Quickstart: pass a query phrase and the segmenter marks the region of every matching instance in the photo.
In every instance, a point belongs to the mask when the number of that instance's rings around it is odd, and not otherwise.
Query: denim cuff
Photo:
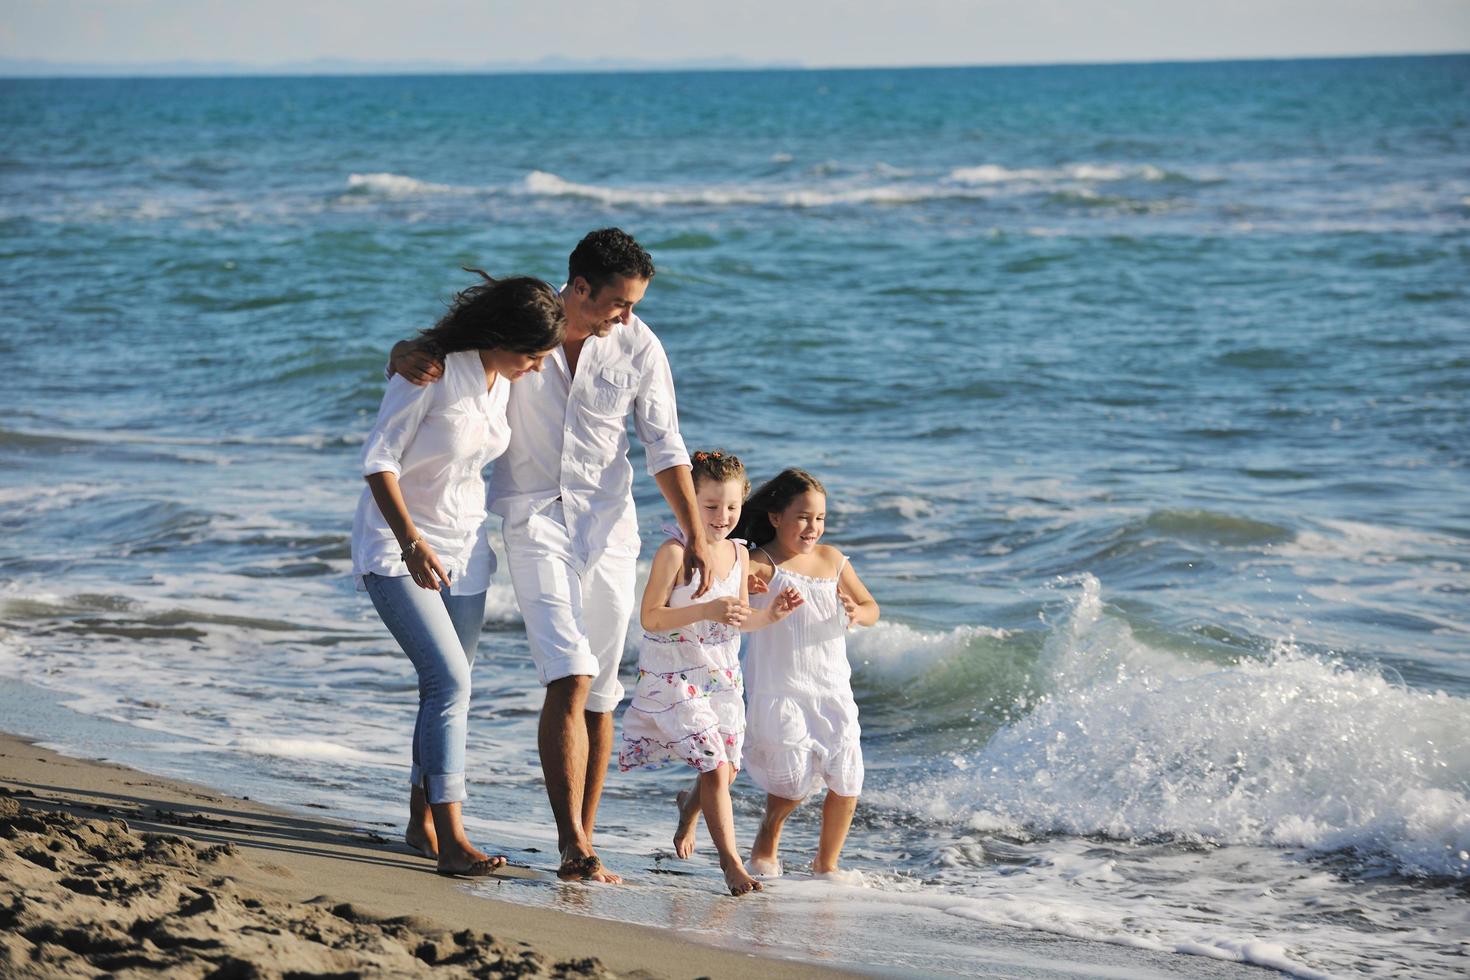
[[[448,774],[426,774],[424,778],[425,791],[428,803],[435,804],[462,802],[467,798],[464,772]]]

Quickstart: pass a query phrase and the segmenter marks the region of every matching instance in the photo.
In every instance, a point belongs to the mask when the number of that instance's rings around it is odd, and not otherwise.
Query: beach
[[[1463,502],[1470,459],[1470,130],[1464,119],[1470,56],[1015,67],[506,75],[0,80],[8,143],[0,157],[0,355],[10,379],[0,389],[0,728],[76,760],[94,759],[348,832],[341,895],[303,864],[282,901],[327,896],[390,918],[443,906],[442,925],[532,944],[547,966],[592,956],[613,973],[665,969],[656,937],[769,970],[793,963],[900,975],[1119,976],[1463,977],[1470,954],[1470,516]],[[596,848],[626,887],[568,887],[535,874],[477,883],[439,880],[401,850],[417,699],[416,673],[352,577],[350,527],[390,346],[435,322],[475,268],[565,282],[569,250],[590,230],[611,225],[637,237],[658,268],[637,311],[669,355],[684,442],[740,455],[754,484],[797,465],[827,486],[827,534],[883,608],[879,624],[845,634],[867,775],[838,879],[811,875],[821,807],[798,808],[782,837],[786,876],[752,899],[730,899],[705,835],[688,861],[671,853],[678,771],[608,773]],[[468,837],[544,873],[557,846],[537,748],[542,694],[494,519],[485,532],[497,555],[467,709]],[[671,518],[633,438],[641,580]],[[731,787],[737,843],[749,847],[765,800],[745,776]],[[587,117],[593,100],[619,119],[617,140]],[[628,634],[620,680],[635,684],[637,627]],[[265,862],[320,859],[311,840]],[[36,778],[71,799],[87,786]],[[646,937],[622,960],[615,937]]]
[[[523,906],[472,895],[387,835],[219,794],[209,788],[147,774],[119,765],[67,758],[11,735],[0,734],[0,970],[7,977],[103,976],[127,970],[165,971],[171,976],[284,976],[733,977],[814,978],[852,975],[845,971],[727,951],[678,939],[665,931]],[[507,875],[535,876],[531,869],[512,868]]]
[[[109,975],[133,969],[183,976],[327,976],[770,977],[776,980],[852,976],[942,976],[956,971],[895,968],[891,962],[863,963],[863,949],[833,950],[781,941],[782,910],[759,898],[717,898],[641,908],[639,926],[615,897],[629,887],[558,882],[533,847],[493,878],[476,883],[436,875],[430,862],[405,848],[391,820],[361,827],[322,816],[322,804],[282,808],[112,762],[63,755],[28,738],[0,732],[0,964],[5,976],[36,978]],[[993,948],[967,948],[969,975],[1047,980],[1097,976],[1178,977],[1177,958],[1160,952],[1054,939],[1029,942],[1007,930],[993,935]],[[126,727],[95,720],[68,725],[69,711],[37,689],[0,679],[0,706],[6,719],[35,729],[80,733],[94,754],[128,753]],[[715,927],[743,901],[765,928],[746,942]],[[1189,976],[1226,980],[1252,976],[1256,971],[1227,962],[1189,959]],[[849,894],[839,891],[820,903],[827,928],[838,925]],[[556,896],[552,903],[528,904],[516,884]],[[885,941],[901,951],[906,940],[894,934]]]

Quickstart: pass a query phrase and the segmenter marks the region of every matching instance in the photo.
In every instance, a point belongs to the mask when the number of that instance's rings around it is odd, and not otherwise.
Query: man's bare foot
[[[732,866],[724,870],[725,881],[732,896],[742,896],[751,892],[763,890],[763,885],[749,874],[741,863],[736,861]]]
[[[436,859],[438,855],[437,841],[433,830],[410,825],[405,832],[404,839],[405,844],[412,850],[429,859]]]
[[[440,875],[470,877],[481,877],[488,876],[508,862],[504,855],[487,855],[477,849],[466,850],[458,848],[455,853],[445,853],[440,855],[436,870]]]
[[[593,881],[612,884],[621,884],[623,879],[603,866],[599,857],[594,853],[582,850],[573,845],[563,851],[561,863],[557,872],[558,877],[567,881]]]
[[[676,856],[682,859],[688,859],[694,851],[700,814],[700,803],[698,794],[682,789],[676,796],[678,811],[678,822],[673,839],[673,845]]]

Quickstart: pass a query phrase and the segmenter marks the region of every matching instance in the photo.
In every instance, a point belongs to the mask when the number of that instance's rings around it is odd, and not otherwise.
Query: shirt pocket
[[[450,466],[477,470],[484,444],[488,439],[488,425],[483,413],[475,411],[472,405],[456,401],[439,410],[429,412],[415,440],[428,455]]]
[[[454,474],[472,460],[485,429],[484,419],[477,422],[467,411],[452,406],[439,411],[428,411],[404,454],[404,469],[420,469],[424,477],[433,480],[453,478]]]
[[[585,402],[588,410],[593,415],[605,418],[620,418],[625,416],[637,392],[638,376],[626,365],[603,367],[592,380]]]

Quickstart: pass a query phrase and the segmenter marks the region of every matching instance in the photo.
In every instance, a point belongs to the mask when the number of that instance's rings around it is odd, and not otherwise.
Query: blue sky
[[[0,58],[128,64],[178,60],[229,61],[263,66],[325,58],[377,62],[443,62],[447,64],[530,62],[545,57],[647,62],[677,62],[723,58],[824,66],[909,65],[1188,59],[1470,50],[1470,0],[901,0],[480,0],[0,0]]]

